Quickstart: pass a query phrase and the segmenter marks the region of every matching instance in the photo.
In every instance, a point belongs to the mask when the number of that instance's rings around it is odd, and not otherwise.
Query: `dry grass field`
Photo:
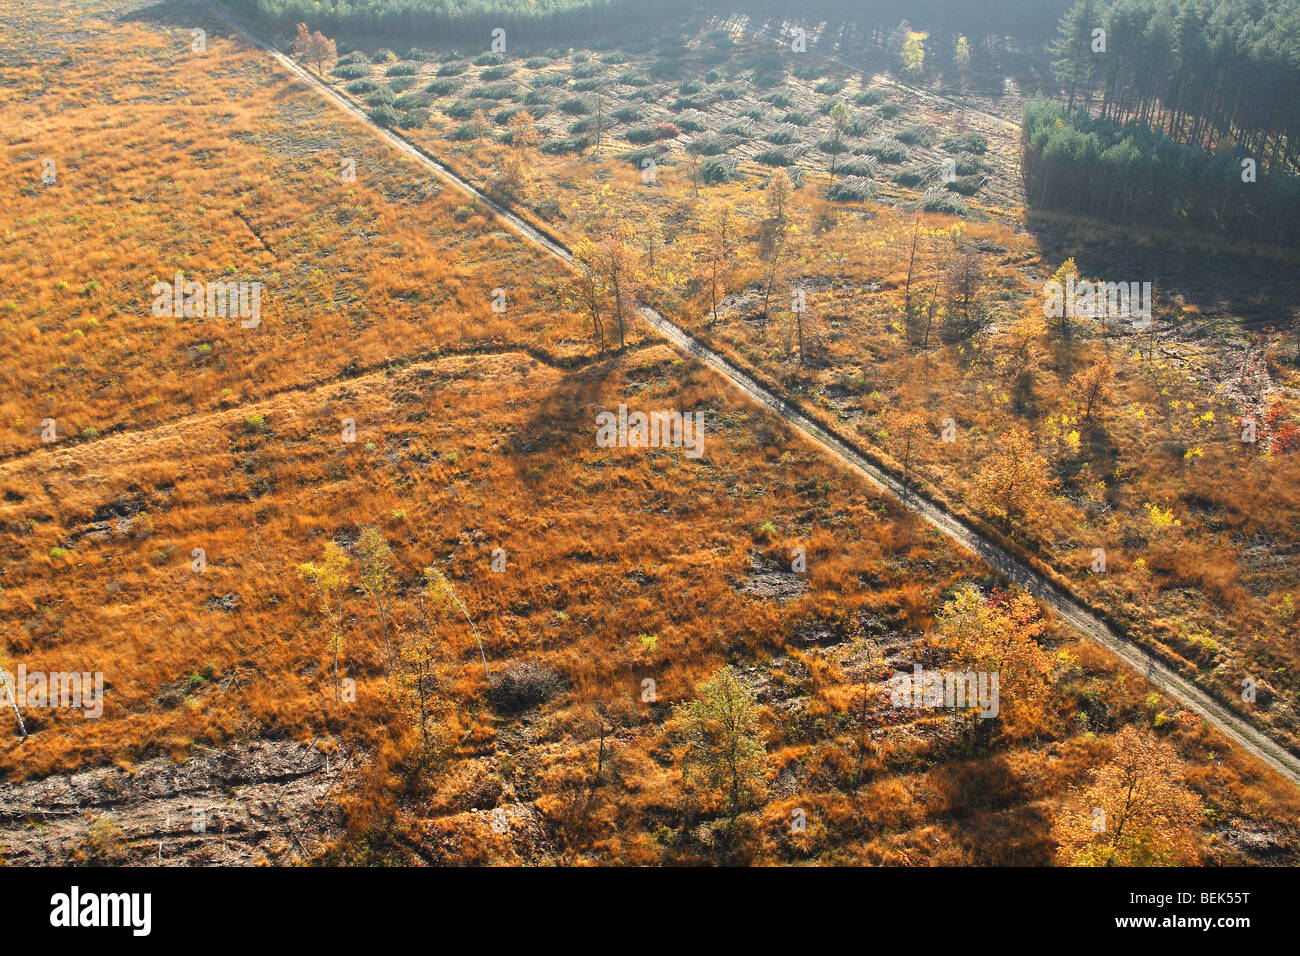
[[[420,122],[401,131],[481,188],[507,201],[571,244],[622,232],[640,261],[637,290],[684,328],[884,464],[922,483],[927,492],[1034,562],[1184,673],[1295,747],[1300,739],[1300,621],[1294,613],[1300,528],[1300,379],[1295,251],[1096,225],[1025,212],[1018,190],[1018,132],[973,96],[969,108],[812,54],[795,55],[732,19],[586,51],[507,55],[465,51],[359,52],[340,58],[330,82],[365,107],[406,96]],[[1043,316],[1043,285],[1069,257],[1080,279],[1153,283],[1152,326],[1136,332],[1129,320],[1074,319],[1067,334]],[[1009,516],[978,487],[1013,429],[1024,428],[1055,485],[1025,499],[1029,507]],[[802,112],[797,163],[783,169],[796,186],[780,218],[767,199],[774,168],[755,161],[785,109]],[[850,106],[836,182],[862,157],[865,200],[829,201],[828,115],[837,102]],[[968,199],[940,186],[944,158],[980,164],[979,189]],[[510,146],[510,116],[535,113],[540,145],[523,151]],[[710,281],[718,211],[729,210],[733,237],[715,285]],[[1079,401],[1078,378],[1104,363],[1111,377],[1090,409]],[[659,123],[678,133],[635,149],[636,133]],[[910,414],[922,416],[926,431],[913,442],[899,432]],[[692,101],[696,129],[671,124],[683,99]],[[896,181],[899,167],[925,174],[909,188]],[[727,182],[700,172],[709,161],[727,166]],[[886,145],[901,153],[894,164],[877,158]],[[1243,701],[1243,680],[1265,692]],[[983,138],[979,153],[961,147],[971,136]],[[1244,426],[1254,421],[1257,440],[1243,443]],[[1105,550],[1105,574],[1094,571],[1098,548]],[[511,176],[512,159],[528,171]],[[642,166],[652,156],[653,182]]]

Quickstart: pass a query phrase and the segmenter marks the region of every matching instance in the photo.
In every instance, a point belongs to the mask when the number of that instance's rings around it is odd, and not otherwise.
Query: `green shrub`
[[[907,161],[909,155],[906,149],[900,144],[885,142],[887,143],[871,145],[868,151],[883,163],[892,164],[900,164]]]
[[[944,184],[946,189],[964,196],[973,196],[981,189],[985,181],[983,176],[975,175],[960,177]]]
[[[927,191],[922,197],[919,204],[924,211],[945,213],[955,215],[966,215],[969,211],[969,207],[964,199],[945,189],[937,188]]]
[[[761,151],[754,156],[755,161],[765,165],[779,167],[785,167],[793,165],[794,161],[787,153],[780,149],[769,149]]]
[[[917,187],[931,177],[933,171],[928,169],[912,167],[894,172],[890,177],[893,182],[909,187]]]
[[[442,97],[451,95],[457,92],[463,85],[461,81],[451,78],[443,78],[434,80],[425,86],[426,91],[436,97]]]
[[[471,95],[479,98],[497,101],[510,98],[516,93],[514,84],[507,82],[499,82],[479,86],[472,91]]]
[[[700,164],[698,175],[701,182],[705,184],[722,184],[736,178],[737,174],[736,164],[734,160],[715,156],[705,160]]]
[[[393,109],[391,105],[384,104],[372,108],[369,112],[370,118],[377,124],[386,128],[391,128],[399,123],[400,118],[397,112]]]
[[[401,110],[424,109],[431,105],[433,98],[430,94],[423,92],[407,92],[396,98],[393,103],[394,108]]]
[[[345,64],[340,62],[335,64],[331,72],[336,76],[342,79],[347,80],[357,79],[371,75],[372,71],[372,67],[368,64],[364,63],[347,63]]]
[[[468,119],[477,111],[481,109],[485,111],[496,108],[497,104],[493,102],[475,99],[459,99],[443,109],[448,116],[457,119]]]
[[[540,152],[551,155],[557,155],[580,152],[587,146],[585,138],[569,137],[565,138],[553,139],[544,142],[539,148]]]
[[[935,141],[936,133],[933,127],[922,125],[911,125],[894,134],[894,138],[908,145],[930,146]]]
[[[974,133],[963,134],[944,137],[941,143],[943,149],[951,153],[963,152],[979,154],[984,154],[988,147],[987,137]]]

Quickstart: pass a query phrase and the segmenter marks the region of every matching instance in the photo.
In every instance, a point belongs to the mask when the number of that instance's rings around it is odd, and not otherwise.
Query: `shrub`
[[[907,161],[908,153],[901,144],[887,142],[872,146],[868,151],[883,163],[892,164],[899,164]]]
[[[434,80],[425,86],[425,90],[436,97],[442,97],[450,95],[458,91],[462,85],[461,81],[450,78],[445,78]]]
[[[587,144],[584,138],[569,137],[549,140],[539,147],[540,152],[550,155],[557,155],[581,152]]]
[[[636,167],[640,168],[644,160],[648,158],[657,160],[663,151],[660,147],[650,145],[623,154],[623,159]]]
[[[499,65],[505,62],[505,58],[502,54],[494,52],[485,52],[474,59],[473,63],[478,66],[492,66]]]
[[[356,79],[369,76],[372,72],[372,68],[369,64],[361,63],[345,63],[340,62],[335,64],[331,72],[336,76],[344,80]]]
[[[500,101],[512,97],[515,92],[514,84],[507,82],[498,82],[480,86],[472,91],[472,95],[484,99]]]
[[[873,106],[882,103],[884,99],[884,95],[880,90],[865,90],[853,97],[853,101],[856,105],[863,106]]]
[[[377,89],[378,85],[374,80],[366,78],[353,80],[345,86],[345,90],[349,93],[355,95],[362,95],[370,93]]]
[[[706,130],[707,126],[700,111],[688,111],[676,116],[672,124],[658,124],[675,126],[679,131],[692,132],[700,132]]]
[[[366,98],[365,102],[367,106],[374,107],[392,104],[396,98],[393,92],[387,87],[377,87],[371,95]]]
[[[706,156],[714,156],[728,151],[734,145],[732,141],[713,135],[709,135],[696,138],[687,147],[687,151],[695,155]]]
[[[921,168],[913,167],[907,169],[899,170],[892,174],[890,178],[894,182],[907,187],[915,187],[920,185],[930,177],[932,170]]]
[[[591,108],[587,101],[581,98],[574,97],[563,101],[558,104],[558,108],[562,111],[571,115],[586,115],[591,112]]]
[[[828,78],[816,84],[814,88],[815,92],[825,95],[834,95],[839,93],[845,88],[846,84],[843,80],[838,79]]]
[[[811,117],[807,113],[798,111],[789,111],[779,121],[801,127],[808,126],[811,121]]]
[[[515,71],[514,67],[504,65],[486,69],[481,72],[479,78],[483,81],[493,81],[505,79],[513,74]]]
[[[780,56],[775,53],[767,53],[761,55],[756,59],[751,76],[754,85],[765,88],[775,86],[785,80],[785,70]]]
[[[564,683],[559,673],[531,662],[525,662],[509,667],[491,681],[491,699],[494,707],[503,715],[516,715],[534,709],[552,698],[563,689]]]
[[[840,164],[838,168],[839,172],[845,176],[856,176],[866,178],[872,178],[877,174],[878,170],[876,163],[869,159],[853,159]]]
[[[465,73],[467,66],[461,61],[442,64],[436,72],[436,76],[441,77],[453,77]]]
[[[988,147],[988,141],[986,137],[975,133],[964,134],[944,137],[940,144],[945,151],[954,153],[961,152],[984,154]]]
[[[985,181],[983,176],[975,175],[961,177],[945,184],[946,189],[964,196],[972,196],[981,189]]]
[[[427,122],[429,114],[427,110],[421,109],[414,109],[402,113],[398,121],[399,126],[404,129],[412,129],[424,126]]]
[[[468,119],[477,111],[481,109],[485,111],[495,108],[497,104],[490,101],[475,99],[459,99],[443,109],[449,116],[456,119]]]
[[[401,76],[409,76],[416,75],[419,70],[419,64],[407,62],[396,62],[387,67],[385,74],[390,77]]]
[[[891,101],[882,103],[878,106],[876,111],[878,115],[885,119],[891,119],[899,115],[902,111],[902,105]]]
[[[411,76],[392,78],[387,85],[396,93],[402,93],[408,90],[418,82],[417,77]]]
[[[829,187],[826,194],[829,199],[840,201],[864,201],[870,199],[874,194],[874,184],[865,177],[857,175],[846,175]]]
[[[962,155],[955,163],[956,172],[960,175],[967,176],[993,172],[994,166],[984,161],[968,155]]]
[[[765,165],[779,167],[784,167],[793,165],[794,159],[781,149],[768,149],[761,151],[754,156],[755,161]]]
[[[721,157],[712,157],[702,162],[698,171],[698,175],[701,182],[707,184],[719,184],[728,182],[736,178],[737,168],[734,160]]]
[[[909,126],[894,134],[894,138],[909,145],[916,145],[929,146],[935,141],[936,133],[933,127],[922,125]]]
[[[396,111],[389,105],[385,104],[372,108],[369,112],[370,118],[377,124],[386,128],[390,128],[398,124],[400,118]]]
[[[623,133],[623,138],[630,142],[637,144],[646,144],[656,142],[661,140],[674,138],[680,134],[680,129],[672,123],[658,123],[650,127],[644,126],[631,128]]]
[[[392,105],[398,110],[410,110],[427,108],[432,102],[433,97],[426,92],[408,92],[396,98]]]
[[[943,188],[934,188],[926,192],[921,198],[919,205],[924,211],[945,213],[956,215],[965,215],[970,211],[967,203],[960,197]]]

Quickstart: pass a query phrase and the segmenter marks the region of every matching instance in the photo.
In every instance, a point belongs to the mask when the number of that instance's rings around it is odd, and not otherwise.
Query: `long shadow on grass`
[[[1067,220],[1033,210],[1027,217],[1027,227],[1038,242],[1048,263],[1057,263],[1073,256],[1081,274],[1104,281],[1123,282],[1151,282],[1153,300],[1166,303],[1179,296],[1189,305],[1198,305],[1204,314],[1223,314],[1234,325],[1253,330],[1271,327],[1295,331],[1300,318],[1300,252],[1284,249],[1266,250],[1226,241],[1215,245],[1213,252],[1202,246],[1198,235],[1152,235],[1098,221]]]

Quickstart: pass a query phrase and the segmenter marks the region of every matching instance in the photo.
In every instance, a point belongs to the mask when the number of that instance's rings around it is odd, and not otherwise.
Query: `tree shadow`
[[[1073,256],[1081,275],[1113,282],[1152,282],[1152,299],[1166,304],[1175,299],[1198,306],[1204,315],[1222,315],[1238,328],[1256,330],[1271,326],[1295,331],[1300,318],[1300,250],[1262,246],[1172,232],[1136,230],[1096,220],[1066,219],[1042,210],[1029,210],[1025,222],[1048,263],[1060,263]]]

